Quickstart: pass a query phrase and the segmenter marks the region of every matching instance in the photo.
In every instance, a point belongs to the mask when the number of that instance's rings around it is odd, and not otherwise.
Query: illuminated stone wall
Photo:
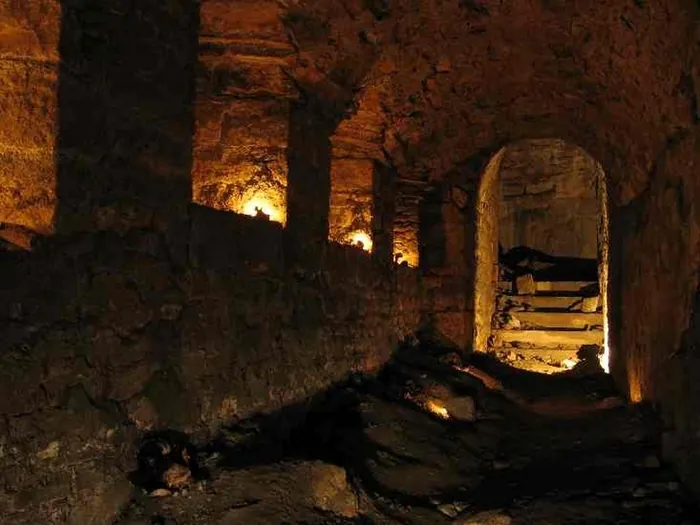
[[[371,251],[375,248],[375,235],[383,236],[385,228],[389,228],[393,217],[392,212],[386,215],[387,204],[380,201],[394,198],[391,188],[395,174],[376,167],[386,163],[386,157],[382,148],[384,124],[384,118],[376,92],[364,93],[359,96],[355,110],[340,122],[331,139],[332,146],[329,236],[331,240],[342,243],[348,243],[358,246],[358,240],[362,245],[363,249]],[[387,175],[393,179],[387,181]]]
[[[53,230],[56,189],[56,165],[55,152],[57,121],[57,95],[59,44],[61,10],[58,0],[44,0],[40,2],[0,2],[0,114],[2,118],[0,131],[0,223],[19,225],[38,232],[47,233]]]
[[[594,259],[598,257],[598,244],[599,200],[597,196],[597,181],[601,169],[597,162],[584,151],[559,140],[528,140],[509,145],[501,163],[500,176],[502,197],[499,213],[499,239],[504,252],[518,246],[525,246],[556,256],[580,257]]]
[[[411,267],[419,267],[419,255],[420,204],[422,197],[422,186],[416,187],[408,182],[399,180],[397,185],[396,210],[393,233],[394,245],[393,243],[394,260],[400,264],[404,263]]]
[[[273,220],[284,223],[286,219],[286,187],[287,173],[286,150],[288,127],[288,108],[277,102],[236,100],[223,104],[204,101],[198,104],[193,181],[193,202],[217,209],[253,215],[257,205]]]
[[[337,242],[356,245],[361,244],[363,249],[371,251],[372,247],[373,182],[374,170],[374,164],[372,160],[360,159],[346,159],[337,157],[332,160],[331,171],[330,233],[330,239]]]
[[[474,289],[474,338],[473,347],[475,351],[485,351],[490,334],[493,314],[495,309],[497,282],[499,274],[498,257],[500,189],[499,174],[500,165],[505,150],[501,149],[490,161],[481,175],[477,194],[476,209],[476,234],[474,261],[475,266]]]
[[[274,2],[245,2],[232,5],[228,2],[209,0],[202,4],[199,44],[200,51],[195,118],[194,161],[192,179],[194,202],[217,209],[254,215],[257,207],[276,222],[286,223],[287,149],[290,116],[289,101],[297,96],[297,90],[282,70],[293,62],[295,50],[290,44],[281,22],[282,9]]]

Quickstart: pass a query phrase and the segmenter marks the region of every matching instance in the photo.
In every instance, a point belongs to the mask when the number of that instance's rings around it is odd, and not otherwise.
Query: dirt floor
[[[439,350],[414,347],[402,350],[377,379],[355,378],[302,406],[224,429],[215,441],[197,446],[186,442],[186,437],[159,435],[160,444],[144,446],[141,471],[132,477],[138,486],[131,504],[114,525],[170,524],[454,524],[467,525],[550,524],[699,524],[673,472],[660,461],[660,425],[650,407],[626,405],[617,397],[608,377],[589,369],[582,373],[548,376],[512,369],[485,356],[475,356],[466,363],[453,354],[439,355]],[[153,453],[177,454],[178,460],[156,465]]]

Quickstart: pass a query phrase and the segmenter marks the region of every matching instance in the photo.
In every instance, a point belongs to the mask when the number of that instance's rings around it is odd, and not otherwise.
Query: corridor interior
[[[507,147],[501,160],[498,175],[499,188],[497,293],[488,350],[515,367],[546,373],[554,373],[570,369],[586,358],[597,358],[607,370],[604,300],[607,269],[607,237],[605,175],[599,164],[581,149],[556,140],[526,141]]]
[[[0,16],[0,525],[696,525],[700,495],[700,1],[683,0],[1,0]]]

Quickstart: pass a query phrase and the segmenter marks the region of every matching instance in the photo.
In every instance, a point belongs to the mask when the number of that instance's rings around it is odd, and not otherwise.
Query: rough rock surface
[[[312,0],[305,2],[178,0],[163,2],[32,0],[0,4],[0,106],[4,118],[0,130],[0,222],[21,225],[37,232],[145,228],[167,231],[173,217],[183,221],[192,196],[211,207],[227,207],[252,184],[262,184],[279,196],[286,191],[289,226],[301,223],[298,245],[320,246],[328,235],[332,157],[369,161],[378,157],[396,173],[396,245],[409,265],[418,264],[421,202],[430,183],[458,180],[476,202],[480,176],[495,152],[520,139],[557,138],[587,150],[604,168],[609,181],[611,242],[610,297],[613,373],[632,399],[659,402],[678,444],[674,458],[689,478],[696,463],[698,415],[688,405],[698,381],[693,319],[700,257],[700,201],[698,129],[698,4],[689,0],[609,1],[603,11],[597,2],[466,0],[370,0]],[[433,321],[459,343],[475,337],[477,350],[486,346],[479,332],[494,298],[471,284],[482,281],[475,263],[490,257],[473,246],[474,218],[464,231],[468,256],[451,288],[463,290]],[[80,333],[51,340],[51,353],[60,362],[87,336],[107,348],[136,344],[124,334],[151,325],[153,312],[138,307],[135,292],[114,276],[95,275],[96,286],[111,290],[130,314],[108,334]],[[45,393],[32,388],[21,405],[56,396],[47,381]],[[131,395],[127,384],[111,386],[119,397]],[[154,372],[146,366],[131,372],[148,378]],[[86,277],[65,273],[66,286]],[[150,409],[145,402],[138,411],[147,420]],[[163,305],[166,318],[178,309]],[[128,352],[113,351],[128,362]]]
[[[386,268],[374,264],[369,256],[350,247],[328,246],[321,270],[285,266],[282,230],[272,223],[204,209],[192,209],[190,226],[173,246],[160,231],[132,230],[123,236],[113,233],[49,238],[33,252],[4,252],[1,259],[0,314],[3,336],[0,346],[0,521],[4,523],[108,523],[131,492],[125,473],[134,468],[136,441],[148,430],[170,428],[207,436],[225,422],[299,402],[351,374],[378,370],[401,339],[414,331],[418,322],[418,289],[414,271],[403,269],[389,279]],[[182,486],[184,470],[172,471],[172,487]],[[181,241],[188,251],[179,253]]]
[[[609,377],[593,375],[585,378],[539,377],[532,373],[509,371],[481,358],[475,362],[538,406],[543,404],[569,406],[570,412],[539,414],[501,397],[468,375],[425,355],[426,347],[417,352],[401,351],[378,380],[348,384],[331,392],[312,409],[302,426],[274,437],[255,431],[246,443],[229,437],[218,456],[212,453],[210,478],[193,489],[163,499],[136,494],[122,513],[117,525],[146,525],[153,516],[168,524],[225,523],[307,523],[317,525],[364,523],[431,525],[438,523],[497,525],[540,523],[605,524],[692,523],[692,509],[683,501],[682,487],[668,467],[658,460],[658,421],[647,407],[629,406],[587,408],[596,404],[592,397],[612,394]],[[441,418],[418,402],[406,402],[406,393],[426,391],[431,395],[453,391],[470,392],[480,405],[479,417],[473,423]]]
[[[517,246],[526,246],[551,255],[596,259],[598,255],[598,232],[599,210],[598,185],[604,175],[599,165],[583,151],[559,141],[542,140],[538,141],[522,141],[507,147],[499,171],[501,195],[499,226],[499,242],[504,253]]]

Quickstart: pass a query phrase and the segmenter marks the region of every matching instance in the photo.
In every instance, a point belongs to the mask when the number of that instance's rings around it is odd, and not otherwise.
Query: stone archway
[[[494,350],[520,367],[551,372],[576,365],[580,348],[598,352],[600,365],[609,372],[608,262],[609,258],[608,207],[605,174],[601,166],[583,150],[559,140],[539,139],[519,141],[500,149],[487,164],[480,177],[475,205],[474,296],[473,348],[477,351]]]

